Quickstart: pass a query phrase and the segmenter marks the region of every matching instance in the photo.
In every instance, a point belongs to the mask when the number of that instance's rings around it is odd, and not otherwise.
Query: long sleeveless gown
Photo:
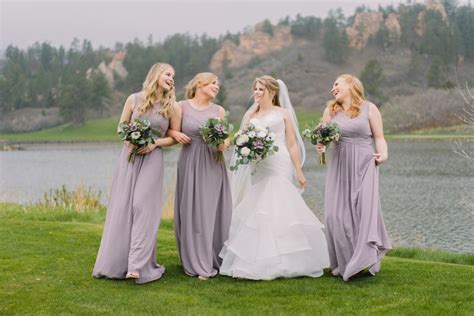
[[[102,277],[116,279],[124,279],[127,272],[139,272],[140,276],[135,283],[144,283],[160,279],[165,269],[156,263],[156,242],[164,196],[163,195],[163,178],[164,174],[163,155],[161,148],[157,148],[148,154],[144,155],[136,155],[133,163],[128,161],[129,148],[124,144],[122,148],[114,174],[103,234],[93,273],[94,277],[98,278]],[[169,120],[158,114],[159,104],[155,104],[154,108],[141,116],[150,120],[152,128],[159,129],[164,136],[169,126]],[[138,117],[137,108],[143,97],[142,93],[134,94],[135,102],[132,116],[132,120]]]
[[[340,276],[346,281],[352,276],[368,267],[370,273],[375,274],[380,270],[380,262],[386,252],[391,249],[391,244],[383,221],[379,196],[379,181],[378,168],[375,163],[372,136],[368,118],[369,104],[366,100],[361,106],[361,113],[355,118],[350,118],[343,112],[339,112],[330,120],[339,126],[341,139],[335,144],[328,160],[328,169],[326,181],[325,206],[326,230],[331,267],[333,275]]]
[[[175,199],[175,234],[180,260],[186,274],[193,276],[211,277],[216,275],[221,264],[221,260],[218,255],[228,237],[232,208],[232,203],[228,177],[225,163],[216,161],[216,150],[209,147],[202,139],[199,133],[199,128],[209,117],[219,117],[219,105],[213,104],[201,111],[192,107],[188,100],[181,101],[182,109],[182,131],[192,139],[191,143],[183,146],[178,160],[177,181]]]
[[[260,118],[252,119],[254,123],[268,127],[275,135],[275,143],[280,149],[273,155],[253,166],[254,172],[251,176],[251,186],[243,196],[241,202],[235,206],[233,214],[230,235],[220,255],[223,259],[220,274],[241,278],[259,280],[269,280],[281,277],[288,278],[302,276],[318,277],[323,275],[323,269],[329,267],[328,251],[322,224],[308,207],[302,197],[298,189],[293,183],[293,164],[286,145],[285,126],[284,120],[280,112],[272,111]]]

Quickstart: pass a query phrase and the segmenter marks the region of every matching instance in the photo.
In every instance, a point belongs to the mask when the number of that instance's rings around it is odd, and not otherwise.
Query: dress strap
[[[369,118],[369,102],[367,101],[363,101],[361,105],[361,111],[364,113],[362,113],[364,117],[368,120]]]
[[[136,111],[137,107],[138,100],[137,102],[138,96],[137,98],[138,93],[135,93],[133,94],[134,98],[134,104],[132,108],[132,113]]]
[[[219,107],[220,109],[219,105],[212,103],[212,106],[214,114],[217,117],[219,117]]]

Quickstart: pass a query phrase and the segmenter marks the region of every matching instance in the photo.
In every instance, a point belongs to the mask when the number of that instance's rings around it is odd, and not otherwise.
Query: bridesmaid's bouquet
[[[132,144],[136,146],[128,156],[128,161],[133,163],[136,155],[140,149],[145,147],[151,144],[155,144],[154,138],[161,137],[160,130],[152,129],[150,121],[146,119],[142,119],[138,118],[130,122],[123,122],[119,124],[118,129],[118,133],[122,141],[128,141]]]
[[[331,123],[327,124],[319,123],[316,127],[312,129],[307,127],[302,133],[303,137],[309,139],[313,145],[320,144],[327,146],[329,144],[334,141],[338,141],[340,137],[339,129],[336,123]],[[320,165],[326,164],[324,151],[320,156]]]
[[[226,139],[230,137],[230,133],[234,127],[227,121],[229,120],[225,117],[223,118],[210,118],[198,129],[203,139],[210,147],[215,148],[224,143]],[[217,161],[223,161],[224,157],[222,151],[217,151]]]
[[[262,160],[278,151],[279,147],[274,145],[275,135],[271,132],[269,128],[258,125],[251,121],[250,123],[245,126],[243,130],[239,130],[235,135],[234,139],[235,151],[237,158],[234,165],[229,167],[231,171],[237,170],[240,165],[249,164],[253,162],[257,163]]]

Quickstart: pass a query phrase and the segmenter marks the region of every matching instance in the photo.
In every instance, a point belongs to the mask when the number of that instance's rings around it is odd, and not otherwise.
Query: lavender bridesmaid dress
[[[163,178],[164,172],[162,148],[157,148],[148,154],[144,155],[136,155],[134,162],[128,162],[128,147],[124,144],[122,148],[113,178],[111,193],[100,247],[93,272],[93,276],[97,278],[103,277],[115,279],[124,279],[127,272],[138,272],[140,276],[135,283],[144,283],[160,279],[165,269],[156,263],[156,242],[163,201]],[[162,135],[165,135],[169,125],[169,120],[158,114],[159,104],[157,102],[152,110],[142,116],[150,120],[152,128],[161,130]],[[137,109],[144,96],[141,92],[135,95],[135,104],[132,116],[132,120],[138,117]]]
[[[330,265],[333,275],[340,275],[346,281],[352,276],[365,269],[374,274],[380,270],[380,262],[387,251],[391,249],[391,244],[383,222],[379,196],[378,168],[375,163],[372,134],[368,118],[369,104],[366,100],[361,106],[361,113],[355,118],[350,118],[343,112],[339,112],[330,120],[337,124],[340,130],[341,138],[335,145],[328,160],[328,172],[326,180],[325,209],[326,231],[330,261]]]
[[[186,274],[193,276],[200,276],[211,277],[216,275],[222,261],[218,256],[228,236],[230,226],[232,205],[229,182],[225,162],[216,162],[216,150],[211,148],[202,140],[198,129],[209,117],[219,117],[219,106],[214,104],[203,110],[195,110],[187,100],[181,101],[182,109],[182,131],[192,139],[190,144],[183,146],[179,158],[178,164],[174,219],[175,223],[175,233],[180,260]]]

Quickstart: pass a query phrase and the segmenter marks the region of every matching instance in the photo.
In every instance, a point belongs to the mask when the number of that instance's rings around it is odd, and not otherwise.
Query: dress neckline
[[[205,108],[201,110],[195,108],[189,98],[187,101],[190,107],[194,110],[198,112],[203,112],[209,109],[213,104],[211,101],[208,106]]]
[[[269,111],[260,117],[258,117],[254,116],[254,117],[250,119],[255,119],[260,120],[266,117],[270,114],[274,112],[278,113],[280,111],[278,110],[272,110],[270,111]]]
[[[355,117],[350,117],[345,110],[338,112],[341,113],[341,116],[347,119],[352,120],[356,119],[362,116],[363,108],[364,107],[366,102],[364,101],[363,101],[360,106],[360,110],[358,115]]]

